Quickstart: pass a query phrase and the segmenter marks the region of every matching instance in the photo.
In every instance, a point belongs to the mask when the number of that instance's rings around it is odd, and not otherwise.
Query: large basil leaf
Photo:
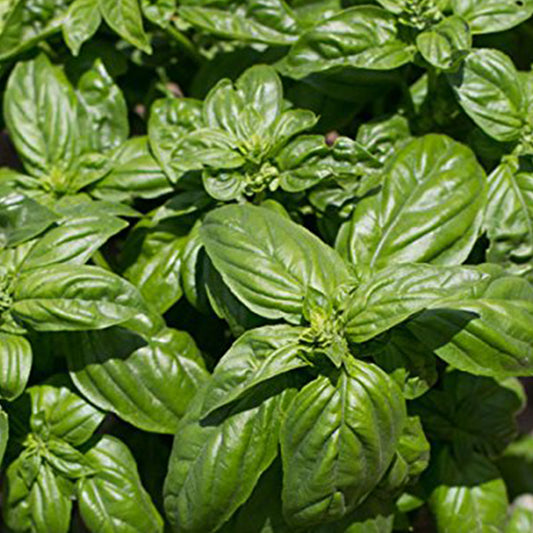
[[[358,287],[356,291],[347,304],[345,315],[345,332],[351,342],[362,343],[402,322],[411,316],[429,306],[445,305],[446,298],[463,294],[466,299],[473,291],[473,287],[484,279],[488,279],[488,275],[475,268],[447,267],[418,264],[406,264],[388,268],[380,272]]]
[[[97,0],[75,0],[69,7],[62,29],[64,40],[73,54],[77,56],[83,43],[90,39],[97,31],[102,19],[100,11],[98,7]]]
[[[412,412],[420,415],[426,431],[431,438],[450,443],[460,453],[466,450],[475,450],[487,455],[493,456],[501,453],[516,436],[518,431],[516,415],[525,405],[525,395],[518,381],[512,378],[499,382],[491,378],[478,377],[457,371],[452,371],[444,375],[438,388],[434,388],[411,406]]]
[[[477,375],[499,377],[533,375],[533,286],[523,279],[508,277],[496,277],[475,288],[475,293],[467,298],[450,299],[443,305],[424,312],[407,324],[409,329],[430,349],[454,367]]]
[[[120,89],[115,83],[107,71],[102,61],[98,59],[91,68],[84,73],[80,78],[77,85],[77,94],[79,103],[80,127],[83,133],[81,137],[83,141],[91,151],[100,152],[105,152],[118,147],[125,142],[129,134],[128,111],[125,99]]]
[[[98,4],[103,18],[108,25],[123,38],[146,53],[151,53],[151,48],[149,40],[143,28],[142,15],[140,6],[138,0],[98,0]]]
[[[127,227],[127,223],[117,218],[109,217],[90,216],[77,218],[67,218],[56,227],[50,230],[42,237],[38,241],[27,254],[21,267],[21,271],[28,271],[35,268],[45,267],[57,264],[83,264],[111,237]]]
[[[29,376],[32,364],[32,349],[29,343],[24,337],[0,332],[0,398],[12,400],[19,396],[25,389]]]
[[[248,499],[261,475],[277,456],[279,430],[282,416],[295,393],[295,389],[287,387],[288,381],[282,376],[273,382],[259,385],[254,392],[230,407],[201,420],[205,395],[200,391],[177,430],[164,489],[166,514],[173,528],[181,532],[202,533],[215,532]]]
[[[0,248],[6,247],[16,246],[37,236],[43,232],[56,221],[59,219],[59,216],[47,208],[41,205],[34,200],[17,191],[8,189],[0,188]]]
[[[253,311],[268,318],[283,318],[297,323],[301,318],[304,299],[308,290],[312,289],[331,297],[340,285],[349,282],[350,278],[346,265],[334,251],[305,229],[271,210],[248,205],[234,205],[224,207],[210,213],[206,218],[200,230],[201,237],[210,258],[226,283],[239,299]]]
[[[351,221],[342,228],[338,238],[337,246],[345,257],[352,261],[361,272],[398,263],[423,262],[446,265],[460,264],[466,259],[479,234],[485,201],[486,179],[484,171],[469,148],[445,136],[430,134],[412,141],[399,150],[386,168],[382,190],[358,203]]]
[[[305,329],[281,325],[279,326],[268,326],[247,332],[239,338],[218,363],[209,386],[204,402],[202,415],[206,416],[217,409],[233,402],[258,385],[277,376],[295,369],[305,367],[309,363],[298,357],[300,352],[299,337]]]
[[[211,33],[221,37],[242,41],[258,42],[273,45],[286,45],[295,41],[298,35],[298,23],[293,12],[284,0],[252,0],[244,1],[226,2],[222,8],[197,5],[193,2],[189,5],[182,6],[179,10],[179,15],[189,23],[207,33]]]
[[[46,438],[53,436],[65,442],[75,446],[85,443],[92,435],[104,418],[104,414],[64,386],[41,385],[32,387],[27,391],[31,398],[31,413],[30,422],[31,428],[34,432],[42,435]]]
[[[348,364],[334,375],[322,375],[303,388],[294,399],[286,414],[280,436],[284,471],[283,492],[283,509],[287,521],[294,526],[307,526],[329,520],[340,519],[361,503],[376,486],[392,461],[406,418],[405,403],[397,386],[385,373],[375,366],[361,361],[349,360]]]
[[[138,224],[130,233],[124,245],[124,262],[128,265],[122,274],[138,288],[146,301],[156,312],[163,313],[178,301],[182,294],[180,279],[181,257],[188,238],[188,227],[176,219],[165,220],[157,224],[147,218]]]
[[[474,33],[487,33],[503,31],[518,25],[529,18],[533,15],[533,2],[530,0],[517,0],[513,1],[501,0],[452,0],[451,4],[454,12],[462,16],[469,24]]]
[[[487,134],[497,140],[503,142],[517,140],[521,133],[525,120],[524,108],[525,104],[524,96],[516,68],[510,58],[500,51],[489,49],[475,49],[468,54],[457,73],[449,74],[449,80],[456,94],[458,101],[468,116]]]
[[[128,321],[145,311],[145,305],[136,288],[115,274],[97,267],[59,264],[48,267],[36,269],[21,275],[18,279],[14,291],[13,314],[39,331],[77,330],[100,329]]]
[[[91,531],[98,531],[102,533],[112,533],[119,531],[126,533],[135,533],[141,531],[159,533],[163,532],[163,521],[149,495],[143,487],[140,480],[135,460],[127,446],[117,439],[110,436],[104,436],[86,454],[92,463],[99,466],[100,470],[96,475],[82,478],[77,485],[77,495],[80,512],[83,520]]]
[[[111,172],[95,184],[92,194],[96,197],[120,202],[125,201],[131,201],[137,198],[144,198],[151,199],[172,192],[172,187],[165,173],[149,149],[147,136],[142,137],[134,137],[125,142],[114,155],[114,162]]]
[[[6,481],[5,500],[3,504],[3,513],[6,525],[16,531],[31,531],[37,533],[48,533],[52,531],[56,533],[67,533],[69,529],[72,504],[72,489],[66,479],[56,475],[52,466],[42,461],[37,455],[29,456],[23,454],[8,467],[6,475]]]
[[[475,453],[466,462],[459,462],[444,448],[436,459],[434,467],[427,472],[434,487],[429,498],[429,506],[435,518],[439,533],[498,533],[504,530],[507,514],[507,497],[504,483],[496,467],[486,458]]]
[[[92,402],[101,408],[115,413],[123,419],[144,430],[165,433],[174,433],[178,422],[185,413],[189,403],[196,391],[208,376],[198,350],[189,334],[170,329],[164,330],[156,337],[147,340],[127,329],[114,327],[100,331],[66,336],[63,350],[66,354],[71,377],[79,390]]]
[[[504,533],[521,533],[525,531],[533,530],[533,510],[531,506],[532,502],[531,499],[531,495],[524,495],[516,500],[513,504],[511,508],[509,520]]]
[[[47,176],[54,173],[59,175],[71,165],[80,151],[79,134],[76,124],[77,103],[74,91],[61,70],[57,67],[53,66],[45,55],[40,55],[34,60],[18,63],[8,80],[4,101],[4,116],[11,138],[28,172],[35,176]]]
[[[362,69],[381,70],[393,69],[411,61],[414,55],[414,47],[401,40],[397,18],[392,14],[378,7],[372,6],[357,6],[345,10],[305,32],[292,47],[289,53],[280,64],[280,69],[283,74],[299,79],[314,73],[340,67],[354,67]]]
[[[506,158],[489,176],[489,195],[485,215],[485,226],[490,243],[487,253],[487,260],[502,265],[512,273],[521,274],[533,281],[533,168],[529,158]]]

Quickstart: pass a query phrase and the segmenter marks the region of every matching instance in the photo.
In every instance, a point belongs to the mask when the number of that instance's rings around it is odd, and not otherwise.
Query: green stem
[[[203,58],[199,53],[193,43],[181,32],[170,23],[164,28],[175,40],[180,49],[193,60],[199,63],[202,62]]]

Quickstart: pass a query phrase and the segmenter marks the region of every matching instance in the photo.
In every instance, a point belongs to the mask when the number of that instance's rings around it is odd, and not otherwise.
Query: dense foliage
[[[0,0],[0,86],[3,102],[0,183],[0,443],[2,530],[17,532],[372,533],[407,531],[450,533],[527,533],[533,531],[533,437],[518,428],[517,416],[528,403],[520,377],[533,376],[533,70],[533,0]]]

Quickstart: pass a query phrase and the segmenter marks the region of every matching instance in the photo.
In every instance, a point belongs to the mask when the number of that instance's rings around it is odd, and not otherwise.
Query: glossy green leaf
[[[14,302],[11,310],[16,316],[39,331],[78,330],[101,329],[128,321],[145,311],[144,303],[136,288],[115,274],[97,267],[61,264],[33,270],[20,276],[17,281],[14,292]]]
[[[84,454],[62,439],[58,439],[51,437],[46,442],[46,447],[43,454],[45,461],[53,467],[55,475],[60,475],[71,480],[76,480],[87,476],[94,475],[98,470],[98,465],[93,464]]]
[[[451,3],[454,12],[462,16],[469,24],[474,33],[489,33],[503,31],[518,25],[529,18],[533,15],[533,2],[530,0],[517,0],[513,1],[501,0],[452,0]]]
[[[113,412],[130,423],[146,431],[165,433],[174,433],[178,422],[185,413],[190,402],[196,391],[208,376],[199,352],[191,337],[186,333],[170,329],[163,330],[156,338],[145,339],[131,331],[121,328],[111,328],[105,330],[66,336],[64,348],[71,377],[79,390],[92,402],[104,410]]]
[[[163,521],[149,495],[143,487],[140,480],[135,460],[127,446],[117,439],[110,436],[104,436],[87,453],[87,457],[100,467],[100,472],[95,476],[84,478],[78,483],[77,494],[80,513],[84,522],[91,531],[97,531],[103,533],[112,533],[119,531],[126,533],[134,533],[141,531],[159,533],[163,532]]]
[[[121,91],[109,74],[101,60],[97,60],[92,67],[83,74],[77,83],[77,94],[79,103],[80,125],[83,140],[90,150],[101,153],[116,148],[126,141],[129,134],[128,111],[125,99]]]
[[[345,10],[325,21],[319,23],[300,37],[280,64],[282,74],[299,79],[314,73],[341,67],[351,67],[374,70],[387,70],[397,68],[411,61],[414,55],[414,47],[401,40],[397,18],[383,9],[373,6],[357,6]]]
[[[31,346],[27,340],[21,336],[4,333],[0,333],[0,398],[12,400],[19,396],[24,390],[27,384],[32,364],[32,351]]]
[[[504,160],[489,176],[489,192],[484,225],[490,242],[490,246],[487,252],[487,260],[501,265],[511,273],[520,274],[533,281],[533,170],[529,156],[519,159],[511,158]]]
[[[72,503],[67,482],[62,477],[57,477],[52,467],[44,462],[38,464],[34,479],[27,479],[25,457],[21,456],[7,468],[7,478],[5,501],[3,505],[4,519],[8,527],[16,531],[31,531],[37,533],[48,533],[52,531],[56,533],[67,533],[69,529]]]
[[[418,35],[416,41],[418,50],[427,62],[433,66],[444,70],[452,68],[457,65],[468,52],[472,45],[472,39],[468,24],[461,17],[455,16],[447,18]]]
[[[298,34],[298,24],[294,14],[288,5],[284,0],[252,0],[248,2],[234,2],[220,8],[206,6],[186,5],[179,8],[179,15],[189,23],[205,32],[225,38],[248,42],[256,42],[274,45],[286,45],[294,42]]]
[[[345,332],[351,342],[362,343],[402,322],[411,316],[428,307],[446,306],[446,299],[462,296],[466,299],[473,293],[474,288],[489,276],[476,268],[435,266],[422,264],[405,264],[388,268],[381,271],[359,286],[346,305],[345,318]]]
[[[283,509],[287,521],[294,526],[307,526],[330,520],[342,518],[360,504],[376,486],[392,461],[405,420],[405,404],[398,387],[387,375],[376,366],[351,359],[343,369],[330,376],[322,375],[302,389],[294,399],[286,414],[281,435],[281,445],[284,475],[283,488]]]
[[[476,288],[474,294],[467,298],[447,301],[443,306],[424,312],[409,323],[408,327],[427,347],[447,362],[458,369],[478,375],[498,377],[533,375],[533,287],[527,282],[519,278],[503,277],[494,277]]]
[[[180,278],[181,259],[184,247],[188,239],[188,227],[175,220],[169,220],[156,224],[146,219],[135,227],[129,235],[124,246],[124,256],[127,267],[122,274],[139,289],[145,300],[156,312],[163,313],[178,301],[182,294]]]
[[[127,223],[117,218],[111,217],[95,217],[69,218],[63,221],[56,227],[48,231],[32,248],[26,256],[20,271],[28,271],[35,268],[46,267],[58,264],[82,264],[89,260],[94,253],[111,237],[127,227]]]
[[[514,501],[511,510],[511,514],[506,528],[504,533],[521,533],[527,531],[533,530],[533,503],[531,495],[525,495]]]
[[[226,283],[239,299],[253,311],[268,318],[284,318],[290,321],[299,321],[302,314],[303,301],[308,289],[312,288],[331,297],[341,285],[350,281],[348,269],[337,254],[308,231],[274,212],[260,207],[235,205],[221,208],[209,214],[200,230],[202,240],[210,258]]]
[[[152,51],[148,37],[145,32],[143,26],[141,9],[138,0],[98,0],[101,13],[104,20],[112,29],[128,42],[139,48],[146,53],[150,53]]]
[[[102,20],[99,8],[96,0],[75,0],[69,7],[62,29],[64,40],[73,54],[78,56],[81,46],[95,34]]]
[[[498,533],[502,531],[505,525],[507,512],[507,497],[504,483],[494,465],[487,458],[474,453],[467,462],[461,463],[457,462],[445,448],[436,459],[435,467],[427,473],[432,476],[431,482],[434,487],[429,498],[429,507],[434,516],[439,533]]]
[[[307,362],[299,356],[301,349],[299,345],[299,338],[304,329],[281,325],[279,326],[268,326],[252,330],[241,336],[226,353],[217,365],[205,396],[202,416],[206,416],[223,406],[230,404],[248,393],[253,394],[253,388],[260,384],[289,371],[307,366]]]
[[[37,236],[43,232],[59,218],[55,213],[28,197],[15,190],[0,188],[0,248],[14,246],[21,244]]]
[[[381,268],[395,264],[410,262],[424,262],[443,265],[461,264],[468,256],[479,234],[486,193],[486,179],[484,171],[469,148],[445,136],[432,134],[413,140],[398,150],[385,169],[385,176],[381,190],[359,202],[349,223],[345,224],[338,237],[337,247],[363,274],[366,269]]]
[[[521,436],[510,444],[505,450],[501,457],[498,458],[496,464],[502,475],[508,489],[509,497],[512,499],[524,494],[533,494],[533,477],[530,475],[533,470],[533,436],[530,434]]]
[[[516,436],[518,432],[516,416],[524,406],[525,396],[520,384],[512,378],[498,382],[494,379],[477,377],[462,372],[455,371],[445,374],[439,387],[433,389],[413,404],[412,412],[420,415],[430,438],[450,443],[459,452],[474,450],[493,456],[501,453]]]
[[[123,144],[116,155],[111,172],[101,180],[97,182],[92,194],[103,199],[112,199],[116,201],[131,201],[137,198],[152,199],[172,192],[172,187],[169,180],[160,165],[150,151],[146,137],[134,137]]]
[[[274,382],[258,386],[254,393],[237,402],[231,409],[226,408],[202,421],[201,414],[205,396],[201,391],[192,404],[186,416],[181,422],[177,431],[164,490],[166,514],[173,529],[182,532],[208,533],[216,531],[248,499],[261,475],[270,465],[278,453],[278,438],[282,415],[296,391],[286,386],[290,383],[282,376]]]
[[[45,438],[51,435],[74,446],[78,446],[86,442],[92,435],[103,420],[104,414],[66,387],[62,386],[41,385],[32,387],[28,390],[31,400],[31,413],[30,424],[33,431]]]
[[[71,165],[80,151],[79,134],[76,122],[77,105],[75,93],[62,71],[51,63],[45,55],[39,55],[37,59],[18,63],[9,78],[4,99],[4,117],[12,140],[28,172],[36,176],[45,176],[51,173],[61,174]]]
[[[525,120],[524,111],[524,96],[516,68],[511,59],[500,51],[489,49],[475,49],[468,54],[457,73],[449,74],[449,80],[460,104],[468,116],[487,134],[496,140],[504,142],[517,140],[521,133]]]

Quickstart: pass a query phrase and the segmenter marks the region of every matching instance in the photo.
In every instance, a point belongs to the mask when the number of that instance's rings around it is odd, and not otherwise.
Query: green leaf
[[[299,337],[305,329],[288,326],[280,325],[278,326],[268,326],[252,330],[241,336],[226,353],[218,363],[205,394],[202,414],[203,418],[223,406],[230,404],[248,393],[252,394],[254,387],[277,376],[308,365],[306,361],[298,357],[301,351],[299,344]]]
[[[81,452],[65,441],[58,439],[52,437],[46,441],[46,448],[43,454],[45,461],[54,468],[54,473],[59,474],[71,480],[75,480],[97,473],[97,467]]]
[[[83,521],[91,531],[97,531],[103,533],[112,533],[119,531],[126,533],[135,533],[142,531],[157,533],[163,533],[163,521],[149,495],[143,487],[140,480],[135,460],[127,446],[117,439],[110,436],[103,436],[96,445],[87,452],[86,456],[93,463],[99,465],[100,471],[94,476],[84,478],[79,481],[77,487],[78,504]]]
[[[8,527],[16,531],[31,531],[37,533],[65,533],[69,532],[72,504],[71,496],[66,480],[56,476],[52,467],[44,462],[38,463],[35,478],[30,481],[25,478],[25,458],[23,454],[8,467],[6,476],[5,499],[3,506],[4,519]]]
[[[203,102],[189,98],[167,98],[155,101],[151,108],[148,126],[148,131],[150,146],[156,158],[172,183],[176,183],[183,175],[180,159],[176,157],[174,151],[177,144],[183,137],[195,130],[204,126],[202,116]]]
[[[75,0],[69,7],[62,29],[64,40],[74,56],[78,56],[81,46],[93,36],[96,32],[101,23],[102,18],[98,6],[98,0]]]
[[[412,405],[412,412],[421,416],[425,428],[431,438],[450,443],[460,453],[473,450],[491,456],[499,455],[518,434],[516,416],[523,408],[526,401],[524,392],[519,382],[512,378],[502,381],[497,381],[491,378],[478,377],[457,371],[445,373],[439,387],[432,390]]]
[[[143,28],[142,15],[140,6],[138,0],[98,0],[101,13],[106,23],[117,33],[124,39],[144,52],[150,54],[152,51],[148,37]]]
[[[451,0],[452,8],[455,13],[461,15],[469,24],[473,33],[488,33],[504,31],[518,25],[529,18],[533,15],[533,2],[530,0],[517,0],[513,1],[501,0]]]
[[[63,350],[66,354],[70,375],[76,386],[89,400],[102,409],[113,412],[128,422],[144,430],[162,433],[174,433],[179,421],[186,411],[190,401],[199,387],[208,377],[200,354],[192,338],[186,333],[166,328],[154,338],[144,339],[139,335],[123,328],[111,328],[100,331],[65,336]]]
[[[279,431],[282,416],[288,404],[295,394],[295,389],[286,387],[290,384],[284,375],[271,382],[257,387],[253,395],[249,395],[232,406],[204,420],[201,416],[205,397],[203,393],[199,393],[178,428],[175,439],[164,490],[166,516],[173,528],[181,532],[204,533],[215,531],[248,499],[261,475],[270,465],[277,455]]]
[[[125,243],[123,252],[127,267],[122,274],[139,289],[145,300],[156,312],[164,313],[180,299],[182,292],[180,281],[180,272],[183,249],[188,239],[188,227],[176,220],[168,220],[157,224],[146,218],[131,231]]]
[[[27,391],[31,398],[31,413],[30,422],[32,431],[46,438],[51,435],[74,446],[78,446],[86,442],[92,435],[103,420],[104,414],[66,387],[62,386],[41,385],[31,387]]]
[[[390,332],[390,337],[384,348],[373,355],[375,362],[391,376],[399,385],[406,399],[411,400],[419,397],[426,393],[437,381],[438,377],[435,355],[425,346],[407,329],[401,327],[397,327]]]
[[[497,466],[503,477],[507,487],[510,499],[513,499],[523,494],[533,494],[533,477],[530,475],[533,470],[533,435],[523,435],[512,442],[505,450],[502,456],[497,459]]]
[[[173,191],[170,181],[149,149],[147,137],[134,137],[125,142],[115,155],[111,172],[95,184],[95,188],[91,191],[93,196],[103,199],[107,199],[119,202],[126,201],[130,202],[138,198],[153,199]]]
[[[293,526],[307,526],[330,520],[340,519],[357,507],[377,485],[392,461],[406,418],[405,403],[397,386],[384,372],[374,365],[350,359],[340,371],[330,376],[322,375],[302,389],[294,399],[286,414],[280,437],[284,471],[283,492],[283,506],[285,518]]]
[[[405,264],[387,268],[381,271],[359,286],[346,305],[345,318],[345,331],[348,339],[354,343],[362,343],[399,324],[411,316],[428,307],[446,306],[446,299],[462,296],[466,299],[472,294],[476,286],[489,276],[482,271],[471,267],[448,267],[419,264]]]
[[[30,344],[24,337],[5,333],[0,333],[0,398],[10,400],[17,398],[24,390],[27,384],[32,365],[32,349]]]
[[[152,22],[161,26],[162,27],[166,27],[170,22],[175,13],[177,7],[175,0],[141,0],[141,6],[144,16]]]
[[[80,151],[79,134],[76,119],[77,107],[76,96],[72,87],[61,70],[57,67],[53,66],[45,55],[39,55],[36,59],[18,63],[9,78],[4,99],[4,116],[10,136],[27,170],[31,175],[44,177],[52,173],[61,174],[72,165]]]
[[[120,88],[116,85],[106,69],[102,61],[98,59],[91,68],[84,73],[80,78],[77,85],[77,94],[79,102],[80,128],[83,133],[82,138],[89,150],[99,153],[103,153],[118,147],[125,142],[129,134],[128,111],[127,104]]]
[[[235,295],[253,311],[266,318],[283,318],[292,322],[300,322],[305,294],[311,288],[332,298],[339,286],[349,282],[350,278],[347,267],[334,251],[305,229],[271,210],[248,205],[234,205],[220,208],[207,216],[200,230],[201,237],[210,258],[226,283]]]
[[[525,101],[517,71],[511,59],[500,51],[489,49],[474,49],[467,55],[457,73],[448,74],[448,78],[459,102],[467,115],[489,136],[501,142],[515,141],[519,138],[525,121],[524,109]]]
[[[7,446],[9,435],[9,427],[8,416],[4,411],[0,410],[0,467],[1,467],[5,451]]]
[[[518,158],[506,158],[489,176],[489,192],[484,224],[490,244],[487,254],[487,260],[501,265],[511,273],[522,275],[533,281],[533,168],[529,156]]]
[[[98,249],[113,236],[129,225],[118,218],[108,217],[89,216],[77,218],[67,218],[56,227],[48,231],[32,248],[26,256],[20,270],[24,272],[37,268],[46,267],[58,264],[82,264],[89,260]]]
[[[59,218],[55,213],[28,197],[15,190],[2,188],[0,190],[0,248],[16,246],[29,240],[37,236],[43,232]]]
[[[294,14],[286,2],[282,0],[251,0],[247,2],[229,2],[221,8],[206,6],[184,5],[178,10],[179,15],[190,24],[197,28],[220,37],[247,42],[255,42],[273,45],[288,45],[296,40],[298,33],[298,23]]]
[[[467,23],[461,17],[455,16],[447,18],[419,34],[416,39],[417,47],[419,51],[426,61],[436,68],[447,70],[455,67],[463,58],[468,52],[472,46],[472,37]]]
[[[337,248],[364,274],[367,269],[383,268],[394,264],[412,262],[423,262],[444,265],[460,264],[467,258],[479,234],[486,194],[486,178],[483,170],[470,149],[446,136],[430,134],[411,141],[398,150],[385,169],[385,176],[381,190],[359,202],[349,223],[344,225],[338,237]]]
[[[428,475],[434,488],[431,493],[429,500],[429,507],[435,517],[438,533],[497,533],[503,531],[506,522],[507,510],[507,498],[505,486],[496,467],[487,458],[474,453],[467,462],[458,462],[453,458],[448,450],[443,449],[436,459],[434,467],[428,471]]]
[[[438,304],[435,309],[426,311],[408,323],[408,327],[422,343],[451,365],[461,370],[478,375],[501,378],[514,376],[533,375],[533,287],[526,281],[519,278],[505,277],[493,277],[476,288],[474,294],[467,298],[449,299],[440,310]]]
[[[97,267],[61,264],[35,269],[20,276],[15,286],[12,313],[38,331],[78,330],[99,329],[126,322],[143,313],[146,309],[143,301],[136,288],[115,274]]]
[[[390,70],[401,66],[411,61],[414,55],[414,48],[401,40],[397,17],[378,7],[372,6],[357,6],[342,11],[324,22],[320,22],[302,35],[292,47],[289,53],[279,64],[282,74],[298,79],[303,78],[311,74],[341,67],[351,67],[374,70]]]

